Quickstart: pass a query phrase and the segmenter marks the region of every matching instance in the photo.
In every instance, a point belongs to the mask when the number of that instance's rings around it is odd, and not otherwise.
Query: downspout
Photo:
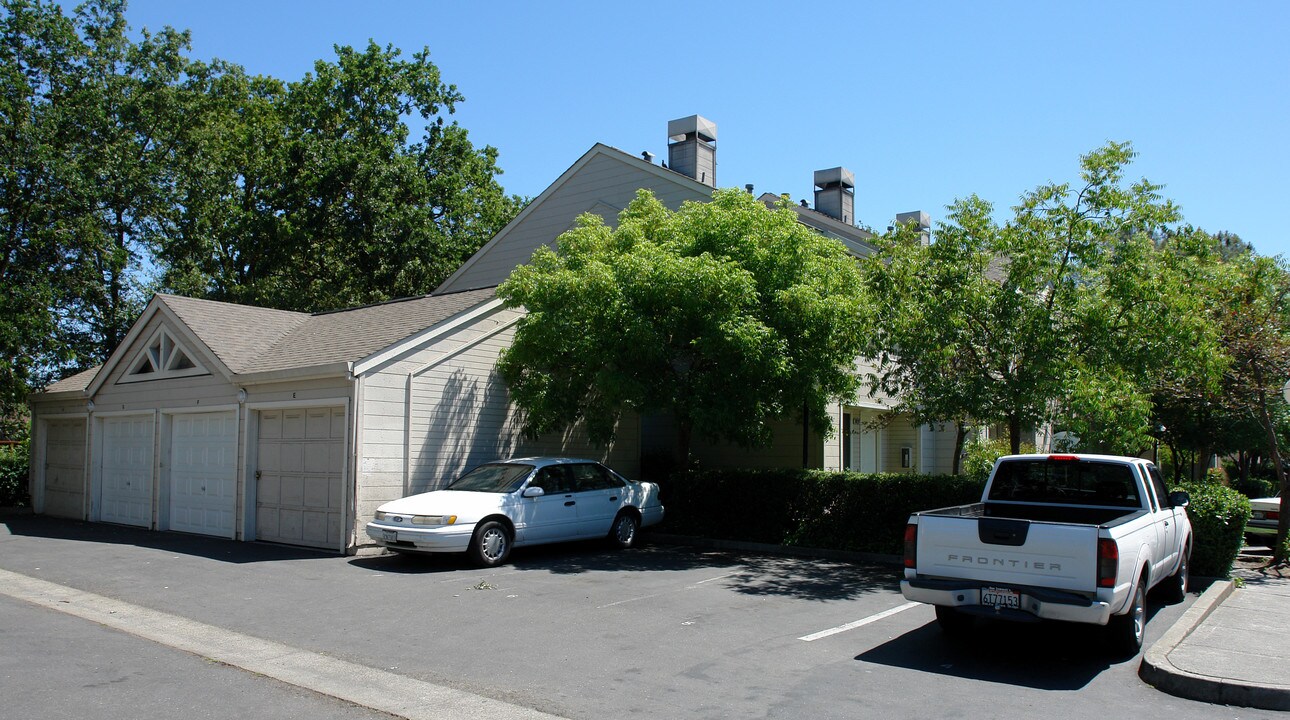
[[[361,378],[353,373],[354,364],[350,361],[347,365],[347,372],[353,384],[353,389],[349,404],[351,409],[349,413],[350,431],[349,441],[351,449],[348,464],[349,476],[343,484],[345,496],[345,524],[347,529],[341,539],[340,554],[347,555],[350,546],[357,546],[355,527],[357,520],[357,493],[359,458],[361,450],[360,417],[362,411]]]

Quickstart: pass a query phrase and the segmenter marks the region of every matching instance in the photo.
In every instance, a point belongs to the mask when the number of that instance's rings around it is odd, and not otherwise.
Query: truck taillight
[[[904,537],[904,567],[909,568],[916,568],[917,524],[911,523],[906,526]]]
[[[1114,588],[1116,580],[1119,559],[1118,546],[1115,540],[1109,539],[1099,539],[1098,543],[1097,564],[1097,586],[1103,588]]]

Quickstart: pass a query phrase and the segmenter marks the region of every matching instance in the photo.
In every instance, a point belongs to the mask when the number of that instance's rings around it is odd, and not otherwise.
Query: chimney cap
[[[674,141],[683,140],[688,134],[695,134],[698,139],[708,142],[714,142],[717,138],[717,127],[715,123],[697,114],[669,121],[667,131],[669,139]]]
[[[655,157],[653,153],[648,151],[643,151],[640,156],[647,162],[652,164],[654,157]]]
[[[929,213],[922,211],[912,211],[910,212],[898,213],[896,216],[896,225],[903,225],[912,223],[916,224],[919,230],[924,231],[930,230],[931,226]]]
[[[855,178],[854,173],[843,167],[839,166],[834,168],[814,171],[814,183],[817,187],[821,187],[831,184],[840,184],[847,188],[854,189],[855,185]]]

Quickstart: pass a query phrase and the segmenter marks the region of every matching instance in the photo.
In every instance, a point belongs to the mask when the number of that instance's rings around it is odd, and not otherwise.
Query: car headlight
[[[441,526],[446,525],[453,525],[457,519],[457,515],[436,515],[432,516],[426,515],[418,515],[411,518],[412,524],[423,525]]]
[[[375,514],[375,520],[379,521],[383,521],[389,518],[390,514],[386,512],[378,510]]]

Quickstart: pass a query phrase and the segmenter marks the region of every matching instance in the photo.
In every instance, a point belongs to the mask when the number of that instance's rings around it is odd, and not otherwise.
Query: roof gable
[[[707,201],[714,189],[689,177],[611,147],[598,143],[580,158],[438,288],[435,294],[500,285],[514,268],[529,261],[539,246],[552,244],[559,235],[571,228],[577,217],[586,211],[601,215],[609,225],[616,224],[617,212],[633,200],[638,189],[650,189],[664,205],[674,210],[687,200]]]

